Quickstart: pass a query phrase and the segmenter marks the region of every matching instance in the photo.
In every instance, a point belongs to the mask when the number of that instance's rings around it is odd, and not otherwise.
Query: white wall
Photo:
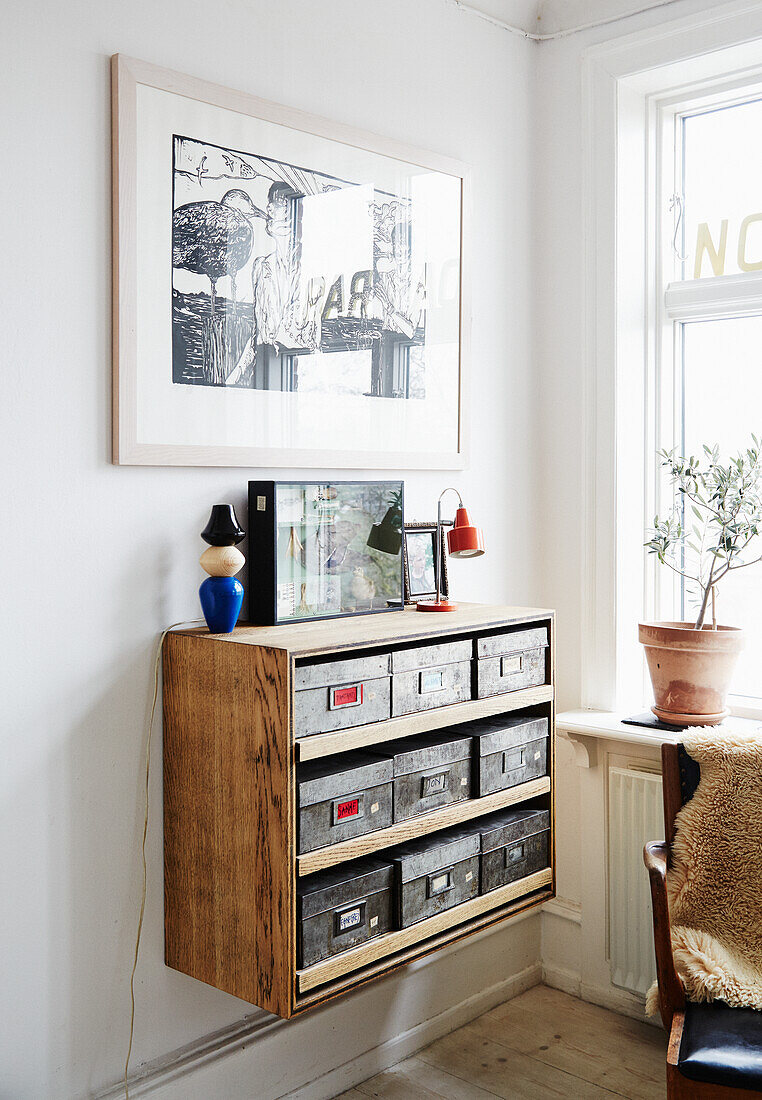
[[[200,532],[212,503],[226,499],[243,506],[247,477],[268,471],[123,468],[110,466],[110,162],[109,55],[118,51],[463,159],[474,167],[472,460],[465,474],[407,474],[409,518],[429,519],[440,487],[456,481],[484,526],[490,553],[478,562],[451,568],[454,593],[465,598],[521,603],[560,600],[564,592],[542,582],[540,550],[547,532],[538,507],[537,392],[531,383],[531,78],[537,48],[439,0],[277,0],[228,0],[214,5],[194,0],[70,0],[6,4],[0,45],[3,341],[4,391],[0,411],[6,556],[2,584],[3,755],[0,830],[3,1025],[0,1029],[0,1096],[20,1100],[84,1095],[120,1078],[127,1039],[128,979],[139,898],[140,773],[153,649],[161,627],[198,614]],[[352,1011],[347,1000],[267,1036],[269,1055],[258,1062],[256,1042],[239,1055],[240,1081],[217,1095],[265,1098],[317,1074],[476,993],[496,971],[485,961],[497,952],[504,979],[538,961],[537,918],[477,941],[455,965],[443,958],[363,992]],[[138,978],[135,1067],[242,1019],[252,1007],[163,967],[160,741],[157,736],[152,759],[148,902]],[[185,1078],[171,1095],[188,1096],[193,1090]],[[296,1039],[312,1065],[294,1055]]]

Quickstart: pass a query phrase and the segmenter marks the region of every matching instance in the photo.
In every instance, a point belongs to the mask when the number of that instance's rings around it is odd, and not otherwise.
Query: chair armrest
[[[665,1028],[670,1030],[674,1013],[684,1011],[685,999],[684,990],[675,970],[672,950],[670,921],[667,898],[666,881],[668,848],[665,843],[649,842],[644,849],[644,861],[649,874],[651,892],[654,936],[660,1012]]]

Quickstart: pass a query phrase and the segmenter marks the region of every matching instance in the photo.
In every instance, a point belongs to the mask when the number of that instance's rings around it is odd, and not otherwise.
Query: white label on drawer
[[[467,786],[468,781],[467,777],[462,777],[460,781],[460,786],[463,787]]]
[[[473,877],[473,873],[469,871],[469,872],[466,873],[465,877],[465,881],[467,882],[471,881]]]
[[[257,511],[266,511],[266,497],[258,494],[257,499]]]
[[[370,918],[369,925],[370,929],[375,928],[378,924],[379,918],[378,916],[374,916]]]
[[[523,667],[523,654],[505,656],[501,659],[500,672],[501,676],[504,676],[522,671]]]
[[[419,678],[419,693],[422,694],[444,689],[443,670],[439,669],[432,670],[422,671]]]
[[[376,814],[379,810],[380,806],[378,802],[376,802],[371,805],[370,810],[371,814]]]
[[[534,754],[534,760],[536,761],[540,759],[541,757],[541,753],[542,752],[538,751]]]
[[[338,922],[340,933],[359,925],[361,920],[361,907],[340,914]]]

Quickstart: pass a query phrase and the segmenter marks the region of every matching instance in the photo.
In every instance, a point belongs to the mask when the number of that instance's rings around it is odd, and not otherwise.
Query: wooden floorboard
[[[520,997],[498,1007],[467,1026],[479,1034],[607,1089],[630,1100],[663,1100],[665,1092],[665,1060],[666,1038],[661,1030],[539,985]]]
[[[618,1096],[633,1100],[663,1100],[665,1093],[665,1039],[663,1031],[539,985],[437,1041],[406,1060],[341,1094],[341,1100],[375,1097],[391,1100],[536,1100],[547,1097],[568,1100],[611,1100]]]
[[[435,1066],[429,1064],[417,1057],[413,1057],[357,1086],[357,1091],[366,1098],[371,1097],[387,1100],[409,1100],[414,1097],[424,1100],[487,1100],[494,1100],[495,1094],[460,1079]]]

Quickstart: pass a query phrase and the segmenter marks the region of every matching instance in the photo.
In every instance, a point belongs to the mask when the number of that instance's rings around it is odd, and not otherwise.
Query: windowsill
[[[556,717],[556,728],[574,747],[576,763],[581,767],[592,768],[597,767],[599,743],[605,740],[659,749],[663,743],[680,743],[683,731],[680,727],[673,732],[625,724],[620,720],[633,712],[608,712],[588,710],[574,710],[560,713]],[[747,731],[758,723],[759,719],[741,715],[733,714],[722,723],[725,730],[735,725],[737,729]]]
[[[680,740],[681,730],[676,728],[674,734],[661,730],[625,724],[621,721],[621,717],[628,717],[628,712],[621,713],[586,710],[574,710],[560,713],[556,715],[556,726],[558,730],[566,733],[593,736],[598,738],[658,747],[665,742]]]

